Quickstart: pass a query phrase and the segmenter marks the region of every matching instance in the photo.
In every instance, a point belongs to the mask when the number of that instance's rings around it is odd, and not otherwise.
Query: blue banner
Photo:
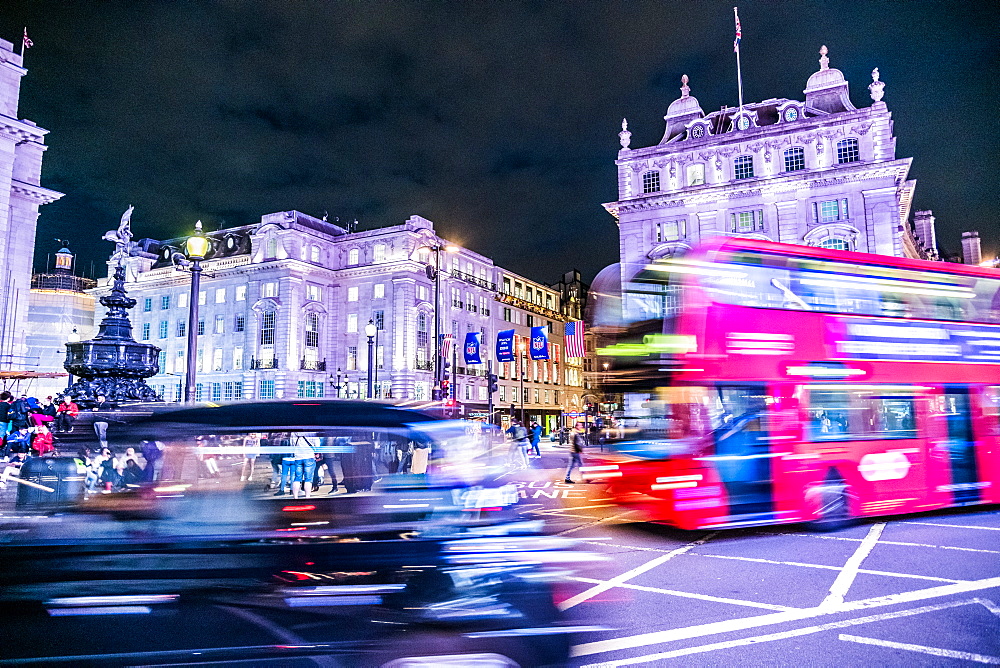
[[[464,351],[464,359],[466,365],[478,364],[482,364],[481,353],[481,334],[477,332],[469,332],[466,336]]]
[[[510,362],[514,361],[514,334],[515,330],[512,329],[508,330],[502,330],[497,333],[496,352],[496,360],[499,362]]]
[[[549,360],[548,343],[548,330],[546,326],[531,327],[530,356],[532,360]]]

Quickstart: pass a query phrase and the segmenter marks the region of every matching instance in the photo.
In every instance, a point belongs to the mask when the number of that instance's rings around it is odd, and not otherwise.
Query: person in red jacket
[[[55,426],[56,431],[62,433],[68,433],[72,431],[72,423],[79,413],[79,409],[76,403],[68,396],[63,396],[57,408]]]
[[[54,451],[53,436],[51,432],[45,424],[41,424],[36,428],[36,432],[32,440],[31,449],[33,455],[43,457]]]

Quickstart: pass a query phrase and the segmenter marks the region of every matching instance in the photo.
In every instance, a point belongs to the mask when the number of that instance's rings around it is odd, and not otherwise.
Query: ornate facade
[[[745,236],[782,242],[898,256],[937,258],[931,212],[918,212],[916,233],[908,220],[916,181],[908,179],[911,158],[896,158],[892,116],[883,100],[884,85],[876,68],[869,89],[872,105],[857,109],[849,99],[848,83],[840,71],[830,67],[825,46],[821,49],[820,69],[808,78],[803,100],[771,99],[706,114],[690,91],[687,76],[682,77],[681,97],[668,105],[664,138],[655,147],[631,148],[631,135],[624,120],[618,157],[618,200],[604,205],[618,220],[620,231],[620,256],[624,267],[677,253],[715,235]]]

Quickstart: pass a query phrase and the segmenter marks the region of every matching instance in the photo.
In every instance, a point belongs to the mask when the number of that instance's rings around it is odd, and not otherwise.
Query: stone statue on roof
[[[129,257],[138,245],[131,241],[133,236],[131,232],[130,224],[131,216],[135,206],[130,206],[123,215],[117,230],[113,230],[106,232],[101,239],[115,243],[115,250],[110,259],[121,265],[125,258]]]

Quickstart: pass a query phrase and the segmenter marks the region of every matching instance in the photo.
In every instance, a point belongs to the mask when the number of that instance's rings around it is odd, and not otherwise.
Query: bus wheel
[[[856,520],[851,513],[851,494],[849,486],[832,469],[824,481],[811,487],[807,492],[806,497],[809,507],[816,508],[817,518],[806,523],[812,530],[825,532],[835,531],[852,525]]]

